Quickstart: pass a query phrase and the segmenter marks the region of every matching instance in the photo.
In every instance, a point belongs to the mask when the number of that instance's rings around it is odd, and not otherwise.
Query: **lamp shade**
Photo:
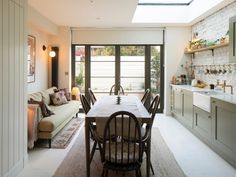
[[[78,95],[79,95],[80,92],[78,87],[73,87],[72,89],[71,96],[72,94],[72,99],[75,100],[76,100]]]

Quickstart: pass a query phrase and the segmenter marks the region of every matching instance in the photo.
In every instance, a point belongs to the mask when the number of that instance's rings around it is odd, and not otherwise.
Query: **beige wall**
[[[28,93],[32,93],[40,91],[48,88],[48,59],[49,61],[48,53],[49,49],[47,49],[44,51],[42,50],[42,46],[45,45],[45,46],[49,46],[49,35],[42,31],[36,26],[31,24],[29,24],[28,27],[28,34],[34,36],[36,39],[36,59],[35,78],[35,82],[29,83],[27,84],[28,92]]]
[[[69,27],[66,27],[60,26],[57,35],[54,35],[50,36],[50,45],[59,47],[59,76],[58,87],[61,88],[70,88],[71,82],[71,32]],[[50,83],[49,84],[50,86]]]

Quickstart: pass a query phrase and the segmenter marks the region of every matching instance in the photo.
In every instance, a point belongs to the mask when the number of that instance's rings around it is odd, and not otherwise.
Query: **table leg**
[[[150,169],[151,155],[151,136],[147,142],[147,152],[146,156],[147,154],[146,161],[146,177],[150,177]]]
[[[86,158],[86,169],[87,177],[90,177],[90,139],[89,126],[89,122],[85,117],[85,142]]]

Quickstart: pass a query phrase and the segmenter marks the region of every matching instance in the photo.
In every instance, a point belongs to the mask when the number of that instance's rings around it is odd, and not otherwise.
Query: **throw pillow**
[[[38,104],[40,106],[42,113],[43,117],[48,117],[54,114],[49,106],[42,101],[36,101],[32,99],[28,100],[28,103],[31,104]]]
[[[68,103],[68,102],[63,91],[60,91],[52,94],[50,94],[50,97],[54,105],[58,106],[63,104]]]
[[[64,88],[62,89],[55,89],[54,91],[55,93],[61,91],[63,91],[65,96],[67,100],[67,101],[71,101],[71,95],[68,89],[69,88]]]

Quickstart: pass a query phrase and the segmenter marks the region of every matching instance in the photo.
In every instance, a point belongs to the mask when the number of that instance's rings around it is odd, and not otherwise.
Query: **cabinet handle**
[[[211,118],[210,114],[208,117],[209,118]]]

